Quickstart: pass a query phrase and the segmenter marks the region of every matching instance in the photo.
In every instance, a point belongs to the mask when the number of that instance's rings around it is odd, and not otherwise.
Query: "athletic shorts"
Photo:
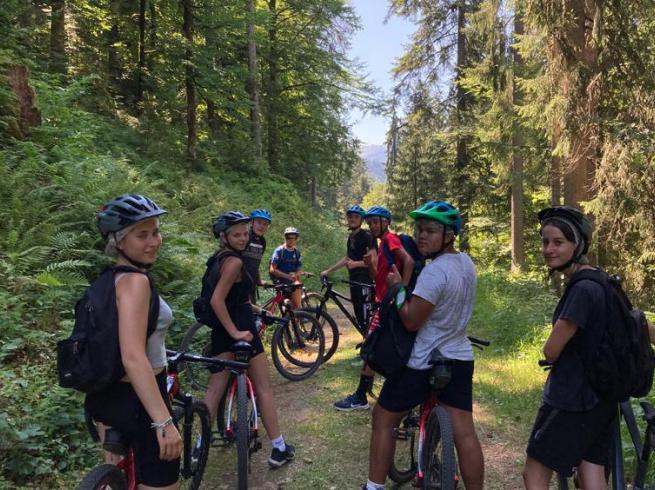
[[[428,399],[432,393],[432,389],[429,384],[430,369],[424,370],[416,370],[405,366],[399,374],[392,377],[386,378],[377,402],[385,409],[391,412],[405,412],[422,403]],[[472,411],[472,380],[474,368],[474,361],[467,361],[453,360],[451,380],[447,386],[438,393],[438,399],[445,404],[466,411]]]
[[[264,352],[264,348],[255,324],[255,320],[250,303],[243,303],[237,307],[233,320],[238,331],[249,331],[254,336],[250,343],[253,348],[252,357]],[[227,352],[231,352],[231,348],[237,341],[227,332],[223,326],[218,325],[212,329],[211,340],[211,355],[214,356]]]
[[[180,458],[168,462],[159,458],[160,451],[155,430],[150,425],[152,421],[134,390],[130,382],[118,382],[107,389],[99,393],[88,395],[85,401],[85,407],[94,419],[121,432],[122,436],[127,440],[134,452],[136,475],[137,483],[155,487],[162,487],[171,485],[178,481],[180,469]],[[171,408],[166,389],[166,371],[156,375],[157,384],[160,392],[170,412]]]
[[[617,415],[617,403],[599,402],[593,409],[583,412],[573,412],[557,409],[547,404],[543,404],[538,411],[528,444],[527,451],[528,456],[555,471],[568,476],[572,474],[573,468],[578,466],[582,460],[596,464],[606,466],[609,462],[612,432],[612,426]]]

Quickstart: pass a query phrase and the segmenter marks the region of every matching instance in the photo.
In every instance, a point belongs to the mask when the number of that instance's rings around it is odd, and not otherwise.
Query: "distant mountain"
[[[386,146],[380,145],[365,144],[361,146],[360,152],[360,156],[366,163],[369,175],[373,180],[382,182],[386,181],[385,167],[386,163]]]

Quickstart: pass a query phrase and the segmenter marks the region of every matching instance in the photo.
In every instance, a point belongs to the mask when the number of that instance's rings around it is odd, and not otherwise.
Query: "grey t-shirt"
[[[414,369],[423,370],[429,368],[428,361],[433,349],[438,348],[444,356],[455,360],[470,361],[474,359],[472,348],[466,334],[466,328],[471,316],[475,299],[476,279],[476,269],[469,256],[463,253],[447,253],[436,258],[424,268],[418,278],[413,294],[433,304],[434,308],[426,322],[417,333],[414,347],[407,366]]]

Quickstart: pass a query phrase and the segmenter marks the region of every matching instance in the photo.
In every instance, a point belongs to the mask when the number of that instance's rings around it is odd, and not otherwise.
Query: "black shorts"
[[[237,342],[223,327],[219,326],[212,330],[211,339],[211,347],[212,345],[211,355],[214,356],[227,352],[231,352],[231,347]],[[246,330],[252,332],[253,338],[250,342],[253,348],[251,357],[253,357],[264,352],[264,348],[256,328],[254,325]],[[244,331],[247,329],[239,328],[240,331]]]
[[[405,412],[427,400],[432,392],[429,382],[430,369],[426,370],[416,370],[406,366],[398,375],[385,379],[383,386],[377,402],[385,409],[392,412]],[[447,386],[438,393],[438,399],[445,404],[463,410],[472,411],[472,380],[474,368],[474,361],[467,361],[453,360],[451,380]]]
[[[254,338],[250,343],[253,348],[252,357],[264,352],[264,347],[257,331],[254,314],[252,312],[252,308],[250,303],[244,303],[237,306],[232,318],[236,327],[239,331],[250,331]],[[226,352],[230,352],[233,345],[237,342],[227,331],[223,326],[219,324],[212,329],[211,340],[211,346],[212,348],[211,355],[215,356]]]
[[[134,452],[136,475],[137,483],[157,487],[170,486],[179,480],[180,458],[168,462],[159,458],[160,451],[155,430],[150,427],[152,420],[146,411],[134,390],[131,383],[125,382],[118,382],[102,392],[86,396],[85,407],[94,419],[121,432],[124,438],[128,441]],[[171,408],[166,389],[166,371],[155,376],[161,394],[170,412]]]
[[[612,426],[617,415],[617,407],[616,403],[599,402],[593,409],[583,412],[573,412],[557,409],[544,403],[538,411],[528,444],[527,451],[528,456],[549,468],[566,476],[570,476],[574,467],[578,466],[582,460],[592,463],[606,466],[609,462],[612,432]]]

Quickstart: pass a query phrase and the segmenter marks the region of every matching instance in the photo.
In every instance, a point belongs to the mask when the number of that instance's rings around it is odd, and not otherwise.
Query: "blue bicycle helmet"
[[[253,219],[262,219],[269,222],[270,224],[272,221],[272,216],[270,212],[268,210],[260,208],[261,209],[256,209],[251,212],[250,214],[250,218]]]
[[[461,216],[458,210],[448,202],[444,201],[428,201],[417,209],[409,213],[410,217],[416,220],[421,219],[433,220],[439,222],[452,228],[456,235],[460,232],[462,224]]]
[[[104,205],[100,211],[96,214],[97,225],[102,236],[105,238],[111,233],[115,233],[131,225],[144,220],[162,215],[168,212],[161,208],[153,201],[145,196],[134,194],[123,194]]]
[[[391,214],[389,210],[383,207],[379,206],[373,206],[366,211],[365,218],[374,217],[376,216],[382,218],[386,219],[390,221],[391,219]]]
[[[357,214],[363,218],[366,214],[366,211],[361,207],[357,205],[352,206],[346,210],[346,215],[351,214]]]
[[[225,232],[231,227],[237,224],[242,223],[246,223],[251,221],[250,217],[238,211],[228,211],[215,219],[212,227],[215,238],[219,238],[221,232]]]

